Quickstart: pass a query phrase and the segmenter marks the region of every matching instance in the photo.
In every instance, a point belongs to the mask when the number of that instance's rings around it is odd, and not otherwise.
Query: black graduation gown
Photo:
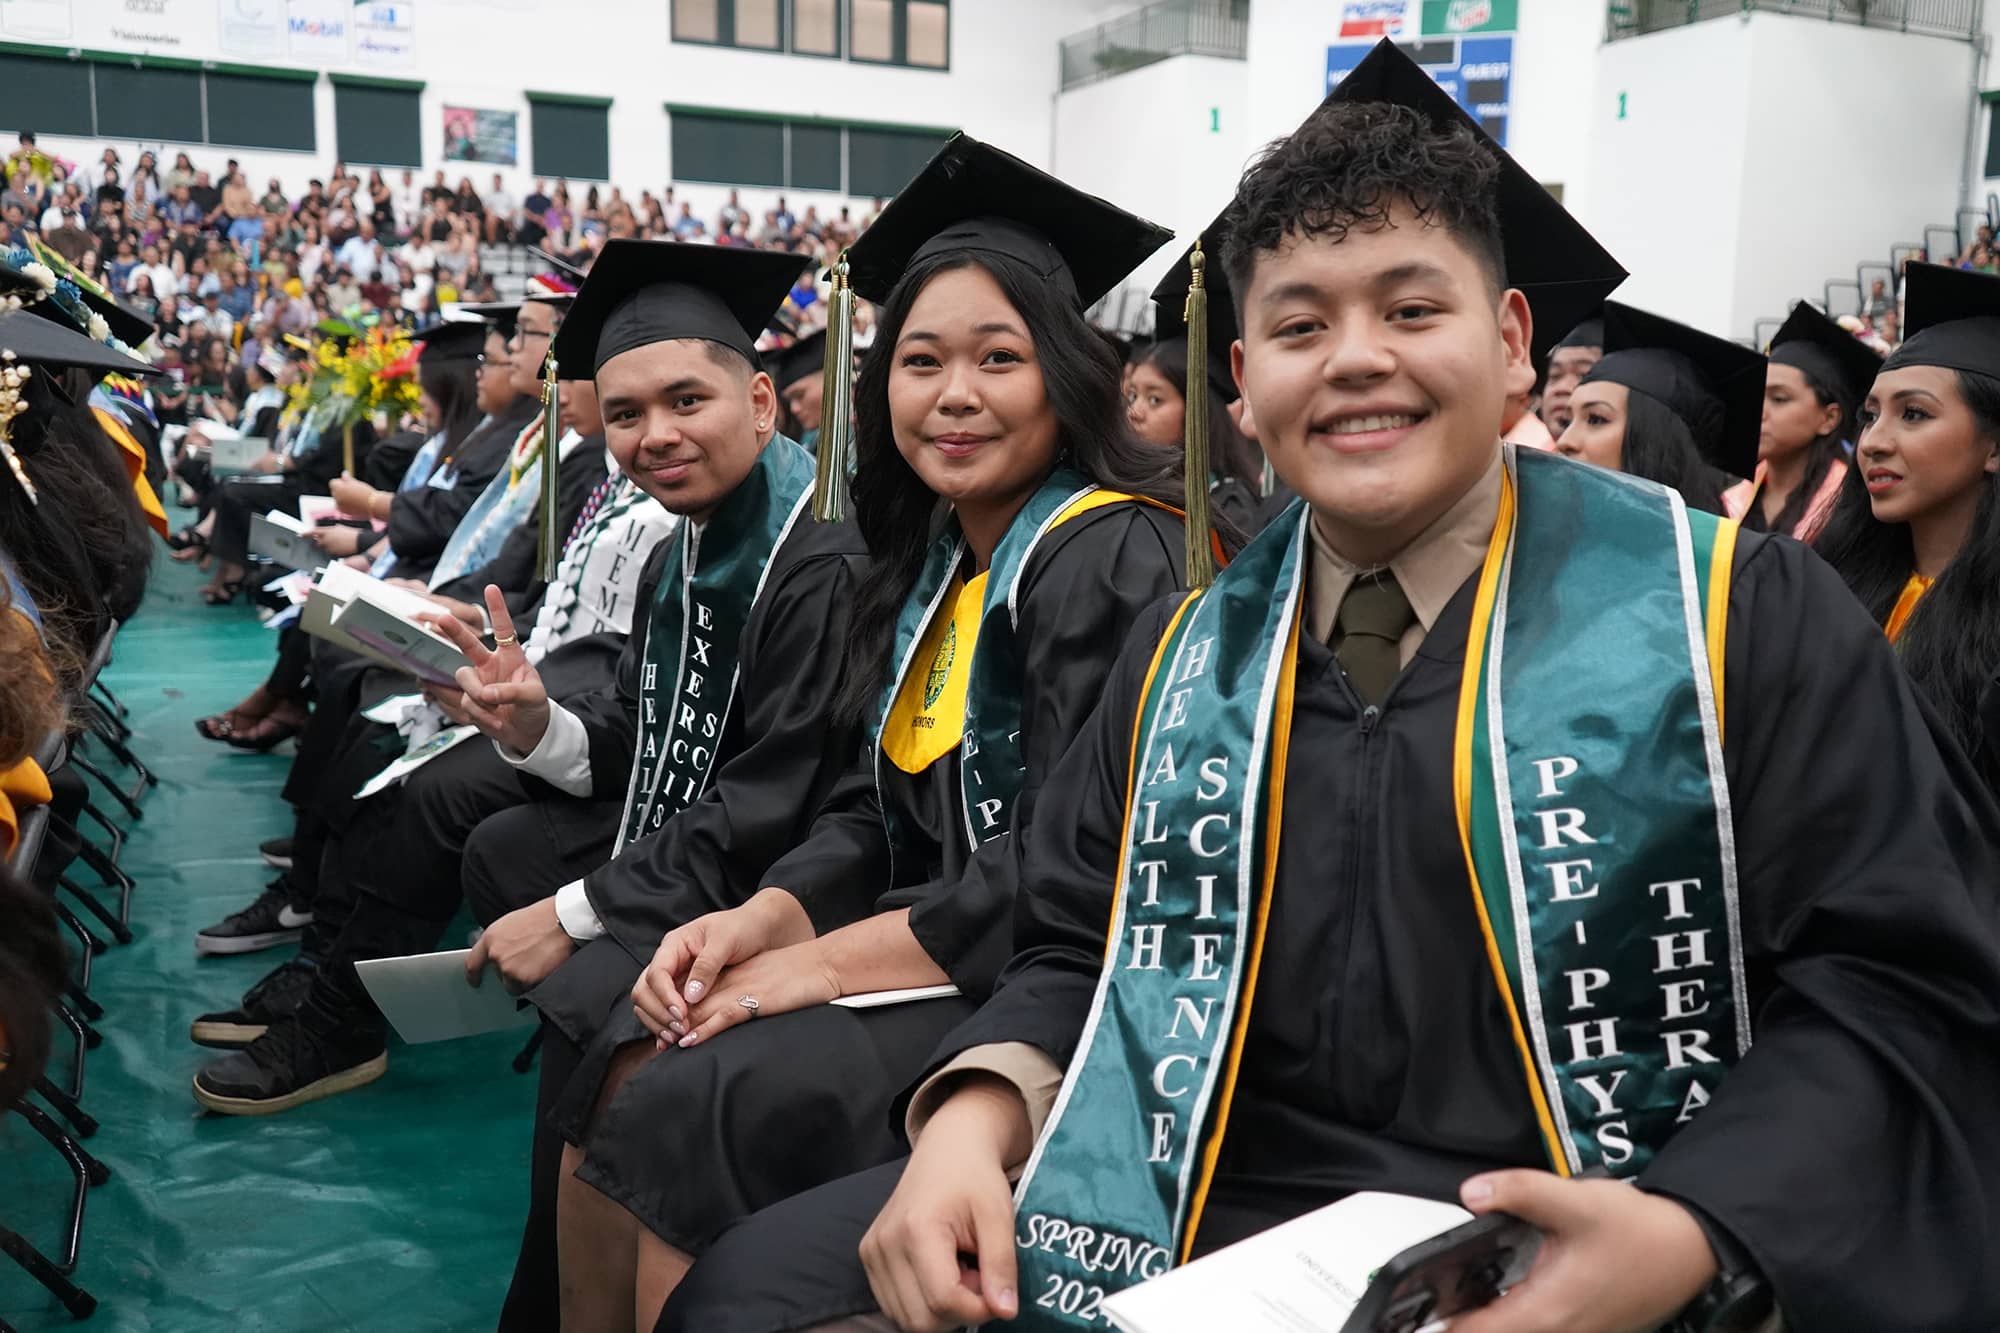
[[[395,491],[409,465],[428,438],[428,433],[404,429],[377,442],[370,452],[361,480],[380,490]]]
[[[673,1050],[640,1066],[593,1119],[604,1063],[626,1041],[648,1039],[622,996],[557,1110],[556,1127],[588,1150],[578,1178],[619,1202],[675,1247],[698,1254],[732,1221],[791,1194],[891,1157],[902,1149],[887,1116],[890,1099],[920,1066],[925,1050],[969,1014],[1009,956],[1016,870],[1011,836],[974,846],[965,830],[957,749],[916,775],[882,764],[880,800],[891,803],[906,837],[892,858],[877,797],[872,756],[840,785],[806,842],[770,866],[761,879],[797,893],[821,932],[873,915],[908,908],[914,936],[967,997],[861,1010],[827,1005],[758,1019],[688,1051]],[[1181,583],[1184,537],[1179,516],[1144,504],[1122,504],[1085,512],[1047,534],[1028,560],[1018,595],[1017,674],[1022,690],[1021,747],[1027,777],[1015,810],[1017,825],[1036,801],[1035,790],[1095,708],[1117,646],[1146,606]]]
[[[1641,1183],[1687,1202],[1743,1245],[1774,1285],[1790,1328],[1988,1330],[2000,1325],[2000,1288],[1991,1266],[2000,1194],[2000,1025],[1992,809],[1963,797],[1884,641],[1829,569],[1797,543],[1744,535],[1737,551],[1727,650],[1725,761],[1732,793],[1756,1044],[1697,1118],[1661,1151]],[[1505,1013],[1489,975],[1452,814],[1451,751],[1472,584],[1444,612],[1369,724],[1329,651],[1302,643],[1282,845],[1262,973],[1234,1106],[1196,1252],[1230,1242],[1360,1189],[1453,1199],[1463,1178],[1487,1168],[1546,1166]],[[1024,832],[1018,953],[991,1000],[939,1049],[931,1068],[988,1041],[1028,1041],[1065,1065],[1076,1049],[1100,969],[1120,839],[1132,720],[1164,608],[1133,635],[1097,716],[1043,790],[1044,818]],[[678,1294],[662,1327],[763,1333],[868,1307],[854,1245],[895,1182],[893,1166],[790,1201],[727,1236]]]
[[[507,461],[512,445],[526,425],[539,414],[539,406],[532,398],[520,397],[492,421],[467,434],[450,461],[458,473],[456,484],[449,490],[425,485],[395,495],[385,533],[398,557],[399,576],[420,577],[435,565],[457,525]]]

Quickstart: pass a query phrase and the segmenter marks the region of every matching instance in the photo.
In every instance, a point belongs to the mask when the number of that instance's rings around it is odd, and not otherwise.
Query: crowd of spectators
[[[797,214],[783,197],[757,220],[733,190],[711,224],[669,187],[628,200],[621,188],[542,180],[518,200],[497,171],[483,193],[467,175],[452,184],[442,168],[420,183],[418,172],[351,171],[342,163],[294,197],[273,177],[259,194],[234,157],[214,174],[180,151],[163,170],[160,153],[142,150],[130,164],[110,145],[95,163],[72,163],[41,150],[33,132],[23,132],[0,173],[0,250],[37,235],[156,326],[162,364],[175,387],[163,396],[163,421],[184,421],[188,395],[219,393],[232,366],[255,363],[257,351],[329,321],[423,326],[451,301],[495,301],[499,295],[481,246],[530,245],[583,269],[608,238],[643,237],[792,251],[815,264],[792,296],[790,315],[802,331],[824,323],[822,274],[880,210],[881,200],[859,220],[847,206],[824,218],[814,205]]]

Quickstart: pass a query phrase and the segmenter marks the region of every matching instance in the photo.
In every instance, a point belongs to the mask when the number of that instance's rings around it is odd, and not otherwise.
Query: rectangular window
[[[315,151],[314,81],[209,71],[206,76],[207,142],[218,145],[299,151]]]
[[[0,54],[0,126],[31,128],[44,133],[89,136],[96,134],[92,108],[91,66],[85,61],[20,54]]]
[[[716,43],[722,40],[720,22],[720,0],[673,0],[673,38],[677,41]]]
[[[602,182],[609,179],[608,99],[537,93],[531,91],[526,94],[530,104],[530,129],[532,148],[532,175]]]
[[[2000,101],[1988,102],[1989,120],[1984,175],[1988,179],[2000,178]]]
[[[422,84],[363,79],[336,74],[331,76],[335,85],[336,154],[349,164],[416,168],[422,166],[420,104]]]
[[[703,115],[677,111],[672,114],[670,144],[673,179],[683,181],[778,187],[785,186],[785,125],[779,121]]]
[[[734,0],[732,44],[741,47],[769,50],[778,50],[782,47],[779,12],[780,0]]]
[[[949,21],[948,5],[927,0],[909,0],[906,9],[905,64],[934,68],[947,68],[949,63],[948,43]]]
[[[839,0],[792,0],[791,48],[794,53],[838,57],[841,51],[839,32]]]
[[[834,125],[795,123],[789,127],[788,185],[793,188],[842,192],[844,179],[844,138],[842,126]]]
[[[97,137],[113,139],[160,140],[200,144],[205,141],[202,100],[202,75],[197,69],[129,67],[101,63],[96,70]]]
[[[890,197],[899,192],[928,162],[949,136],[928,132],[853,127],[848,131],[848,194],[857,197]]]
[[[849,0],[850,24],[849,50],[856,60],[890,62],[894,60],[894,0]]]

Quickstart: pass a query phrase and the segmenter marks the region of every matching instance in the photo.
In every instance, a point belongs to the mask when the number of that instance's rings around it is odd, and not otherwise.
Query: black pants
[[[288,476],[272,481],[237,478],[222,482],[213,492],[214,522],[209,543],[211,552],[220,560],[241,565],[247,563],[251,515],[277,510],[296,515],[299,498],[306,493],[306,483]]]

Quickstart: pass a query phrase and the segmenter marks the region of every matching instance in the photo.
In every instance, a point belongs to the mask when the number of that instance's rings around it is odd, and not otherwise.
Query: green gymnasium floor
[[[256,844],[289,831],[289,813],[278,797],[288,757],[243,755],[197,737],[191,720],[231,705],[270,669],[273,639],[244,604],[211,610],[194,595],[201,575],[161,558],[145,608],[120,638],[107,681],[131,709],[137,751],[159,776],[121,860],[139,884],[133,907],[134,943],[100,957],[91,990],[105,1009],[103,1045],[89,1056],[84,1106],[103,1126],[86,1146],[112,1166],[113,1180],[91,1192],[77,1281],[100,1300],[85,1329],[174,1333],[196,1330],[380,1330],[397,1333],[490,1328],[509,1277],[524,1203],[534,1079],[511,1072],[519,1032],[413,1049],[392,1042],[389,1074],[372,1086],[276,1117],[231,1118],[206,1115],[192,1100],[188,1082],[207,1054],[186,1038],[194,1014],[228,1006],[284,953],[197,959],[193,933],[250,901],[270,876]],[[70,1178],[61,1160],[15,1116],[0,1117],[0,1218],[53,1255]],[[72,1327],[60,1304],[0,1255],[0,1314],[24,1333]],[[60,1037],[55,1074],[66,1082],[69,1042]]]

